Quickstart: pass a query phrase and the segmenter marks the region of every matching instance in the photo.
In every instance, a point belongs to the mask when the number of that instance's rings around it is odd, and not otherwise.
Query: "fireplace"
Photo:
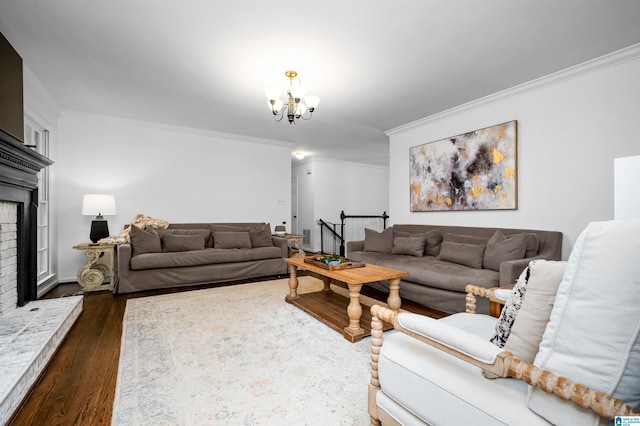
[[[0,377],[0,424],[6,424],[38,378],[82,311],[82,296],[74,296],[37,301],[37,194],[37,172],[52,162],[0,130],[0,363],[2,367]]]
[[[37,299],[37,219],[38,185],[37,173],[43,168],[51,164],[50,160],[27,147],[0,129],[0,236],[2,243],[0,247],[0,274],[2,313],[7,308],[23,305]],[[17,298],[12,302],[6,299],[10,291]]]

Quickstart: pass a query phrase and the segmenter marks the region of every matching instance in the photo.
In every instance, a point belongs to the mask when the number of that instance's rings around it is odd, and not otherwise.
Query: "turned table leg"
[[[349,296],[350,300],[347,308],[347,312],[349,319],[349,325],[345,327],[343,335],[353,342],[361,340],[364,334],[364,329],[360,327],[360,320],[362,313],[362,308],[360,302],[360,292],[363,285],[355,285],[349,284]]]
[[[322,293],[328,293],[332,292],[331,287],[330,289],[331,277],[321,276],[324,286],[322,290]]]
[[[389,280],[389,288],[390,290],[387,302],[389,309],[393,310],[394,312],[398,312],[401,305],[401,300],[399,295],[400,279],[398,278]]]
[[[297,266],[289,264],[289,269],[290,275],[288,283],[290,289],[289,294],[285,297],[285,301],[289,302],[293,300],[298,298],[297,289],[298,285],[297,272]]]

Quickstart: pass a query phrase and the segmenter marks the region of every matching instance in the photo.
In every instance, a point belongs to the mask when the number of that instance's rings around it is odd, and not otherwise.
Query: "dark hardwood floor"
[[[211,285],[168,289],[123,295],[114,295],[108,292],[85,293],[82,312],[21,406],[9,421],[8,425],[86,426],[110,424],[116,384],[122,329],[122,322],[127,300],[131,298],[172,293],[216,286]],[[80,293],[81,288],[77,283],[60,285],[48,293],[44,298],[64,297]],[[427,309],[419,305],[403,301],[402,308],[434,317],[442,317],[442,313]],[[385,300],[386,296],[381,292],[365,287],[362,293],[380,300]],[[223,285],[237,284],[242,282],[234,282]],[[283,290],[283,301],[287,291]]]

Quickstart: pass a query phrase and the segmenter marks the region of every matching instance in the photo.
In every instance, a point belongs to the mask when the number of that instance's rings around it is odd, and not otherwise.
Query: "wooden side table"
[[[289,257],[302,257],[302,258],[306,257],[306,253],[299,247],[300,242],[304,239],[304,235],[299,235],[287,233],[283,235],[277,235],[284,238],[288,240],[292,240],[294,247],[289,249]]]
[[[116,245],[112,244],[103,244],[86,243],[73,246],[74,249],[80,250],[84,250],[88,260],[87,264],[80,269],[77,275],[78,282],[82,287],[84,292],[106,290],[113,291],[117,280],[117,274],[115,258],[116,258]]]

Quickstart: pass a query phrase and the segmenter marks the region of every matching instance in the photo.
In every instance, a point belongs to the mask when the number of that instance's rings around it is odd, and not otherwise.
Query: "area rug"
[[[369,381],[370,337],[351,344],[342,335],[285,301],[284,297],[288,292],[287,279],[282,279],[128,300],[123,323],[123,332],[112,425],[369,425],[367,410],[367,385]],[[322,289],[321,281],[309,276],[300,277],[299,293]]]

